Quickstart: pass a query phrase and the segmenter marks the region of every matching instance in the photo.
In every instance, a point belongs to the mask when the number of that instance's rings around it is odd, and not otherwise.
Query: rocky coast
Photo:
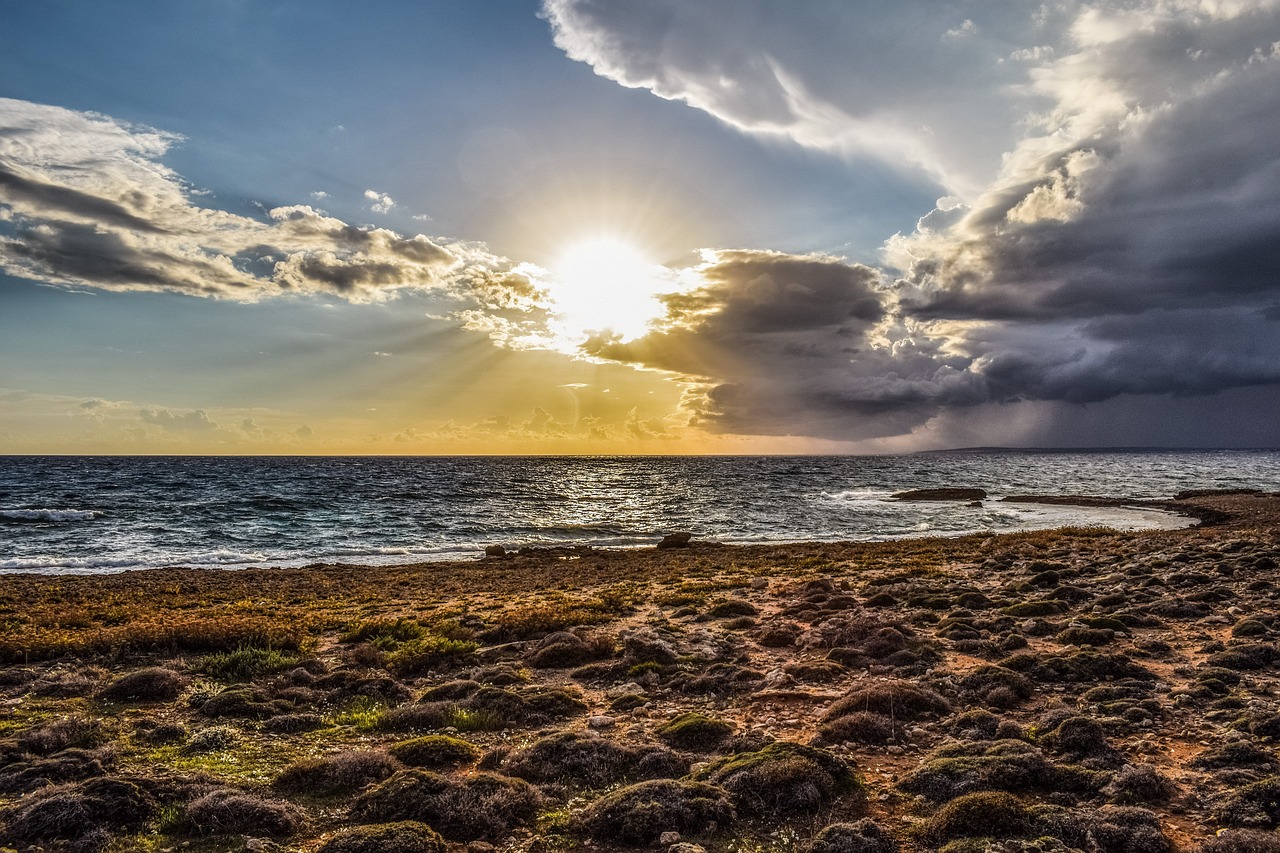
[[[329,565],[240,571],[158,570],[89,577],[9,576],[0,581],[0,849],[56,851],[321,851],[329,853],[627,850],[823,853],[1100,851],[1104,853],[1280,851],[1280,493],[1190,493],[1164,505],[1199,519],[1190,529],[1125,533],[1093,528],[889,542],[728,547],[669,537],[664,548],[632,550],[499,550],[474,561],[383,567]]]

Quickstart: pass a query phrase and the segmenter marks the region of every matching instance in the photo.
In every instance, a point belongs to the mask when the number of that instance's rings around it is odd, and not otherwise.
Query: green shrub
[[[700,770],[695,778],[720,786],[730,793],[734,804],[741,813],[774,818],[814,812],[841,796],[862,790],[861,784],[846,761],[824,750],[787,742],[775,742],[756,752],[742,753],[719,760]]]
[[[377,619],[360,622],[352,626],[339,637],[341,643],[351,643],[366,642],[383,651],[392,651],[407,642],[423,637],[427,632],[426,628],[414,619],[403,617],[393,619]]]
[[[1003,608],[1001,612],[1006,615],[1022,619],[1044,617],[1060,614],[1064,612],[1066,608],[1061,602],[1055,601],[1040,600],[1023,602]]]
[[[918,794],[936,802],[946,801],[963,794],[979,791],[1093,793],[1105,782],[1105,774],[1092,772],[1072,765],[1059,765],[1049,762],[1037,748],[1021,741],[1011,740],[998,740],[989,742],[965,743],[943,748],[937,751],[919,768],[905,776],[898,786],[909,793]]]
[[[453,768],[471,764],[479,760],[483,750],[469,742],[449,735],[429,735],[397,743],[388,748],[388,752],[397,760],[407,766],[429,769]]]
[[[1032,827],[1031,811],[1018,799],[1008,793],[988,791],[962,795],[950,801],[931,817],[926,826],[926,834],[937,842],[959,837],[987,837],[1008,838],[1026,834]]]
[[[438,833],[425,824],[414,821],[401,821],[393,823],[356,827],[343,830],[327,841],[320,847],[317,853],[446,853],[447,845]]]
[[[671,746],[676,748],[697,751],[710,751],[722,744],[734,732],[734,727],[731,723],[696,712],[687,712],[655,728],[656,736]]]
[[[849,742],[878,745],[887,744],[902,737],[905,731],[901,723],[881,714],[864,712],[856,712],[825,721],[819,726],[818,733],[823,741],[830,744]]]
[[[301,660],[298,656],[278,648],[251,646],[245,645],[228,652],[217,652],[200,658],[192,669],[221,681],[238,682],[249,682],[263,675],[296,667]]]
[[[157,805],[154,799],[133,782],[110,778],[98,778],[72,786],[51,786],[22,798],[3,815],[5,838],[23,845],[63,840],[70,841],[89,840],[103,835],[110,830],[138,828],[157,813]]]
[[[292,794],[315,794],[322,795],[350,794],[389,777],[399,768],[399,762],[386,753],[378,750],[356,750],[338,753],[320,758],[304,759],[285,768],[272,783],[277,790]]]
[[[400,676],[416,675],[433,668],[445,665],[454,665],[472,656],[478,647],[474,641],[451,639],[432,634],[428,634],[403,643],[387,657],[387,665],[390,670]]]
[[[896,842],[884,832],[880,826],[870,820],[865,819],[854,823],[838,823],[825,827],[814,838],[808,853],[896,853],[898,846]]]
[[[713,604],[707,611],[707,616],[714,618],[724,618],[759,615],[759,609],[749,602],[737,599],[728,599]]]
[[[900,721],[911,721],[930,715],[942,715],[950,712],[950,705],[945,699],[935,692],[912,682],[893,679],[884,679],[853,689],[830,706],[823,716],[823,720],[827,721],[858,712],[875,713]]]
[[[539,793],[526,782],[485,772],[475,774],[465,779],[454,779],[426,770],[412,769],[399,772],[359,797],[352,808],[352,816],[360,821],[381,822],[421,820],[432,826],[446,838],[458,841],[504,838],[515,827],[525,825],[533,819],[540,801]]]
[[[1280,825],[1280,776],[1271,776],[1239,788],[1227,795],[1216,810],[1215,818],[1224,825],[1251,828],[1257,827],[1273,829]]]
[[[121,676],[115,679],[100,692],[100,698],[114,702],[162,702],[175,700],[187,684],[187,680],[177,672],[163,667],[147,667]]]
[[[220,835],[236,833],[250,833],[256,835],[288,836],[296,833],[303,825],[303,814],[297,807],[283,801],[269,799],[231,789],[222,789],[205,794],[189,804],[186,810],[186,820],[196,835]]]
[[[692,781],[655,780],[639,783],[619,789],[597,800],[587,807],[581,818],[581,827],[590,838],[600,842],[640,846],[655,843],[663,831],[675,831],[687,835],[705,832],[714,824],[722,827],[732,822],[736,815],[724,789],[709,784]]]

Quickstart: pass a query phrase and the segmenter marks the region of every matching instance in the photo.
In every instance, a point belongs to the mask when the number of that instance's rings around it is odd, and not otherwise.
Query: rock
[[[681,842],[673,845],[668,848],[667,853],[708,853],[703,846],[686,842]]]
[[[680,657],[673,644],[658,634],[654,629],[647,627],[632,629],[620,633],[624,656],[624,660],[632,664],[651,663],[662,665],[675,664]]]
[[[250,837],[245,840],[244,850],[253,853],[280,853],[286,849],[282,846],[268,839]]]
[[[623,696],[632,695],[642,695],[645,691],[643,686],[633,681],[622,684],[610,687],[606,689],[605,694],[606,698],[615,699]]]
[[[466,849],[467,853],[491,853],[497,849],[492,843],[479,840],[475,840],[467,844]]]
[[[663,846],[668,846],[678,843],[681,839],[680,833],[675,831],[667,831],[660,834],[659,843]]]
[[[764,590],[768,588],[770,582],[768,578],[762,577],[757,577],[750,580],[750,585],[753,590]]]
[[[658,544],[657,548],[662,549],[683,548],[689,546],[692,534],[688,532],[677,532],[666,535]]]
[[[905,491],[893,494],[891,498],[901,501],[981,501],[987,497],[985,490],[977,488],[931,488]]]
[[[766,673],[763,682],[763,686],[770,689],[775,689],[796,683],[793,677],[780,668],[774,668]]]
[[[587,723],[589,728],[596,730],[601,730],[613,727],[617,721],[612,717],[603,715],[589,717]]]
[[[507,553],[505,548],[501,545],[496,544],[487,546],[484,552],[486,557],[505,557]]]

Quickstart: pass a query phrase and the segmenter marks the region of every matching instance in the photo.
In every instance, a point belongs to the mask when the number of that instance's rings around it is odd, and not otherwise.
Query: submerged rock
[[[901,501],[983,501],[987,496],[986,490],[978,488],[937,488],[910,490],[896,493],[892,495],[893,499]]]

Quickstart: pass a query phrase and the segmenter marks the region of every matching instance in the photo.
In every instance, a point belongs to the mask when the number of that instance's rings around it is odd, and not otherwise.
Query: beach
[[[1280,493],[1209,493],[1162,503],[1197,519],[1194,527],[1119,532],[1095,527],[876,542],[721,545],[694,539],[683,548],[534,548],[453,562],[388,566],[314,565],[234,571],[163,569],[93,576],[9,575],[0,588],[0,842],[19,850],[267,850],[328,851],[658,849],[671,851],[1088,850],[1274,850],[1280,814],[1280,762],[1270,741],[1280,735],[1277,565],[1280,561]]]

